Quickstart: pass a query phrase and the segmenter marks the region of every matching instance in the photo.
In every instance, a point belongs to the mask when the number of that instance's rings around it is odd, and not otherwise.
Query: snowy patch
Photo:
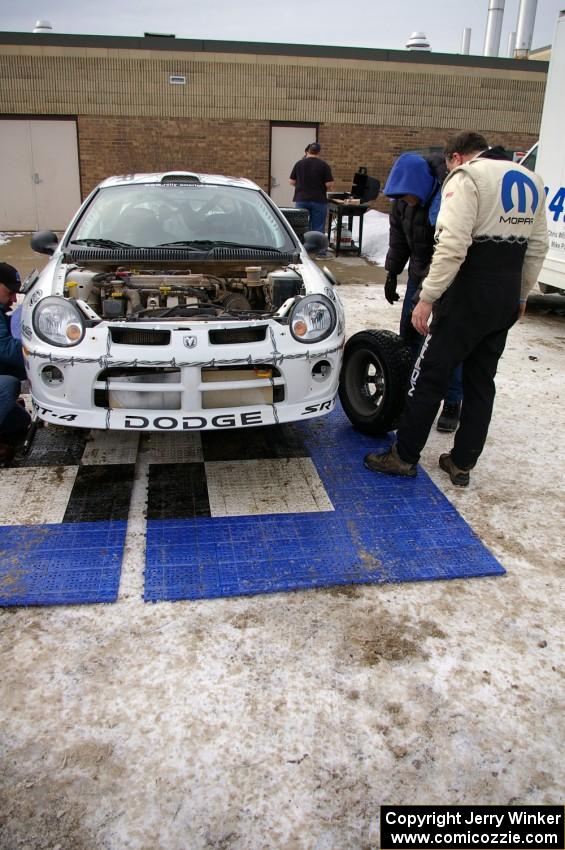
[[[0,245],[7,244],[14,238],[29,235],[29,232],[0,232]]]
[[[363,231],[362,254],[368,261],[377,265],[384,266],[389,240],[389,215],[375,210],[370,210],[364,215]],[[359,232],[359,222],[356,217],[353,222],[353,238],[357,241]]]

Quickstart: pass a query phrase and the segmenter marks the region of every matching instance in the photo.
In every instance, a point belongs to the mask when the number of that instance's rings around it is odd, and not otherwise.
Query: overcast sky
[[[354,3],[343,0],[323,0],[317,3],[300,0],[176,0],[97,0],[87,3],[74,0],[0,0],[0,31],[30,32],[38,19],[48,20],[56,33],[141,36],[146,32],[173,33],[179,38],[186,38],[352,46],[393,49],[404,49],[406,41],[413,31],[424,31],[434,51],[456,53],[460,51],[462,33],[465,26],[472,29],[470,53],[483,55],[488,0],[358,0]],[[565,7],[565,0],[538,0],[532,48],[550,45],[559,10]],[[516,29],[519,0],[506,0],[499,55],[507,56],[508,34]]]

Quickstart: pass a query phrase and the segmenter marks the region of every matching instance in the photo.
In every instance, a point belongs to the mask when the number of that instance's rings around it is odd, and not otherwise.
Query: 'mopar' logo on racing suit
[[[502,182],[501,195],[502,206],[507,213],[517,207],[517,212],[523,214],[527,212],[527,195],[530,195],[530,209],[533,214],[538,206],[539,198],[538,189],[534,181],[527,175],[517,170],[510,170],[505,175]],[[533,218],[529,217],[510,216],[506,217],[500,216],[500,222],[511,224],[533,224]],[[517,204],[514,200],[513,195],[517,195]]]

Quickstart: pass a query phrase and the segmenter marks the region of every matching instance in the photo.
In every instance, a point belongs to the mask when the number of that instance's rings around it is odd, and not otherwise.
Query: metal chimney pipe
[[[515,49],[516,45],[516,32],[510,32],[508,39],[507,56],[510,58],[514,58]]]
[[[515,58],[527,58],[529,54],[531,47],[537,9],[537,0],[521,0],[519,9],[517,25],[517,32],[515,50]]]
[[[462,37],[460,53],[464,55],[468,55],[470,51],[471,33],[471,28],[464,28],[462,33]]]
[[[487,23],[484,46],[484,56],[498,56],[504,10],[505,0],[489,0]]]

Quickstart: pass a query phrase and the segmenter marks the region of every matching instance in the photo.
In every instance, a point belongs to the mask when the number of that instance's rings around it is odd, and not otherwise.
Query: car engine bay
[[[248,266],[229,274],[194,273],[190,270],[161,270],[126,268],[120,267],[113,270],[98,271],[82,266],[74,266],[67,271],[64,287],[65,297],[85,302],[101,319],[130,321],[147,320],[155,321],[177,318],[225,319],[262,317],[276,313],[287,301],[303,293],[303,278],[294,268],[281,268],[268,272],[260,266]]]

